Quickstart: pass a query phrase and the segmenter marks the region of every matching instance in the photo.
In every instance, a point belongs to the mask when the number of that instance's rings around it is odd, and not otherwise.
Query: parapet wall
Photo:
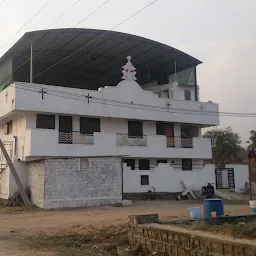
[[[136,246],[141,245],[144,251],[151,252],[161,252],[171,256],[210,256],[256,256],[256,241],[234,239],[220,235],[214,235],[198,231],[193,231],[169,225],[159,224],[158,215],[153,214],[151,215],[137,215],[129,217],[129,239],[132,245]]]

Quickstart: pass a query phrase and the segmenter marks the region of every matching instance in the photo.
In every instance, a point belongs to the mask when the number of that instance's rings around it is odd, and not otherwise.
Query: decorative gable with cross
[[[136,75],[136,69],[133,65],[131,61],[131,56],[128,56],[127,59],[128,60],[126,64],[122,67],[123,69],[122,73],[123,73],[122,79],[124,80],[131,81],[135,81],[137,80]]]

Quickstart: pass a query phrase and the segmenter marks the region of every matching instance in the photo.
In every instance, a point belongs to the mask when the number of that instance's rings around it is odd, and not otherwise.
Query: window
[[[80,158],[80,171],[88,171],[89,169],[89,160],[86,158]]]
[[[185,95],[185,100],[191,100],[191,91],[190,90],[186,90],[184,91]]]
[[[128,121],[128,135],[132,137],[143,137],[143,123],[140,121]]]
[[[150,170],[150,160],[148,159],[140,159],[139,162],[139,170]]]
[[[167,159],[159,159],[161,160],[157,160],[157,164],[162,163],[168,163]]]
[[[4,134],[7,135],[12,133],[12,121],[10,121],[4,125]]]
[[[192,125],[181,125],[181,132],[184,136],[183,137],[191,138],[195,137],[199,137],[199,130],[198,126]]]
[[[93,134],[95,132],[100,132],[100,119],[98,118],[94,118],[80,117],[80,133],[83,134]]]
[[[192,159],[182,159],[182,170],[187,171],[192,171]]]
[[[148,185],[149,185],[149,175],[141,175],[141,185],[145,186]]]
[[[123,162],[127,164],[127,166],[131,167],[131,170],[135,170],[135,159],[124,159]]]
[[[156,125],[156,134],[159,135],[164,135],[168,137],[174,137],[174,127],[172,123],[157,122]]]
[[[165,135],[165,123],[157,122],[156,125],[156,134],[159,135]]]
[[[55,129],[55,115],[51,115],[37,114],[36,117],[36,128],[41,129]]]

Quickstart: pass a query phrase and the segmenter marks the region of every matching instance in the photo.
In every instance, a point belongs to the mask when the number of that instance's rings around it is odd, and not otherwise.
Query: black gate
[[[218,189],[234,189],[235,187],[234,169],[232,168],[217,168],[215,169],[216,187]]]

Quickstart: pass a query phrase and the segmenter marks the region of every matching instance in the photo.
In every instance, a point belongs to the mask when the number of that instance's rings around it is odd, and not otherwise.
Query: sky
[[[130,20],[120,26],[115,30],[141,36],[164,43],[187,53],[203,62],[198,68],[198,84],[200,88],[200,101],[206,101],[210,100],[219,104],[221,112],[256,112],[255,102],[255,84],[256,67],[255,63],[256,57],[256,0],[249,0],[158,0],[157,2]],[[25,32],[44,29],[48,26],[73,3],[78,0],[51,0],[47,6],[30,22],[22,29],[16,33],[48,0],[5,0],[2,6],[0,1],[0,56],[4,54]],[[87,28],[110,29],[154,0],[131,0],[127,1],[115,0],[110,0],[102,9],[84,21],[79,27]],[[106,1],[104,0],[80,0],[72,9],[49,28],[59,28],[74,27],[77,23]],[[235,132],[240,134],[243,144],[248,140],[250,130],[256,129],[256,118],[234,117],[220,117],[220,128],[231,126]]]

